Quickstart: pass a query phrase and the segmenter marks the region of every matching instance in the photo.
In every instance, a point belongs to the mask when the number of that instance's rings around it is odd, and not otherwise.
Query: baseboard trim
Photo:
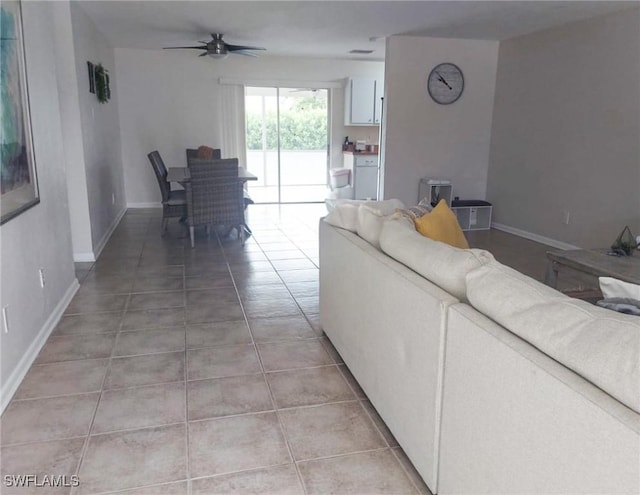
[[[94,260],[98,259],[101,253],[126,212],[126,206],[118,213],[109,227],[101,239],[98,243],[94,248]]]
[[[38,333],[36,337],[26,351],[16,367],[11,373],[7,380],[0,385],[0,414],[2,414],[8,405],[40,351],[46,342],[49,336],[60,320],[65,310],[80,286],[77,279],[74,279],[62,298],[51,313]]]
[[[97,245],[93,252],[87,252],[73,253],[73,262],[95,262],[98,258],[106,245],[108,241],[126,212],[126,208],[123,208],[118,214],[105,233]]]
[[[85,253],[73,253],[73,261],[76,262],[95,262],[96,258],[93,252],[87,252]]]
[[[499,223],[493,222],[490,227],[531,240],[559,249],[565,250],[580,249],[580,247],[563,242],[513,227]]]
[[[151,203],[127,203],[127,208],[135,209],[148,208],[162,208],[162,203],[153,202]]]

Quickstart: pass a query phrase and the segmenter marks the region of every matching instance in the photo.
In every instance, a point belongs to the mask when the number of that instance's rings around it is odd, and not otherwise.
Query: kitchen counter
[[[343,154],[354,155],[362,155],[377,156],[379,152],[371,151],[343,151]]]

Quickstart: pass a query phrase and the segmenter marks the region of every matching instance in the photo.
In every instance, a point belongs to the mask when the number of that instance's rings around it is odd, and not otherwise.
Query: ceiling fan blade
[[[248,56],[256,58],[258,58],[258,55],[254,53],[248,51],[240,50],[236,50],[234,51],[230,51],[228,52],[234,55],[241,55]]]
[[[168,47],[163,47],[163,49],[196,49],[207,50],[207,46],[206,45],[204,46],[188,46]]]
[[[209,52],[207,51],[202,53],[198,56],[200,57],[203,57],[209,55]]]
[[[260,47],[248,46],[238,45],[234,45],[226,43],[225,44],[226,46],[228,51],[232,51],[253,50],[266,50],[266,48]]]

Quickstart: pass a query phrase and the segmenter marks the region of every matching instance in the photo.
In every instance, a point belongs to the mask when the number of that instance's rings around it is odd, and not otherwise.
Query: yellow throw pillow
[[[463,249],[469,249],[468,243],[454,213],[448,207],[446,202],[443,198],[431,212],[415,219],[416,230],[422,235],[431,239],[449,244],[449,245]]]

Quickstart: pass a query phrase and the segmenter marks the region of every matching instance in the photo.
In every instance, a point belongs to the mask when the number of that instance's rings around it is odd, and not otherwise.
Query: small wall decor
[[[95,67],[93,63],[89,61],[87,61],[88,72],[89,82],[89,91],[91,94],[95,94]]]
[[[95,84],[96,94],[97,98],[100,103],[105,103],[109,101],[111,95],[109,83],[109,78],[107,70],[100,64],[96,64],[94,72],[95,78]]]
[[[637,248],[638,246],[628,226],[625,226],[622,231],[611,246],[612,253],[622,256],[630,256],[633,254],[633,250]]]
[[[17,216],[31,207],[39,203],[39,195],[31,123],[21,12],[21,5],[19,1],[2,0],[0,7],[0,23],[2,27],[2,36],[0,40],[1,65],[0,76],[0,88],[2,108],[0,125],[2,129],[1,140],[0,195],[1,225]]]

